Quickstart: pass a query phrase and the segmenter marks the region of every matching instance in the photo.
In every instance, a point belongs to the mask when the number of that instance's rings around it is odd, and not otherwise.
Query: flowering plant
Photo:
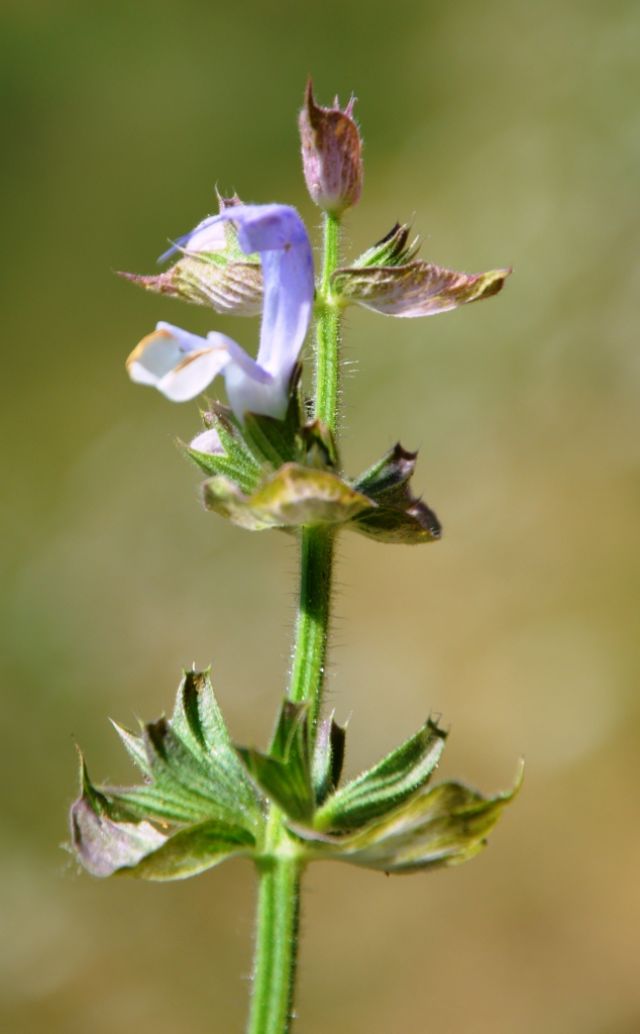
[[[71,809],[71,843],[82,865],[95,876],[122,874],[160,881],[189,877],[236,855],[255,860],[259,887],[254,983],[248,1030],[252,1034],[281,1034],[291,1028],[300,886],[305,866],[317,859],[340,860],[394,874],[457,864],[476,855],[515,790],[488,797],[456,781],[430,785],[447,735],[430,717],[413,736],[356,778],[341,784],[346,732],[323,707],[335,537],[345,527],[380,542],[414,544],[438,541],[442,532],[437,516],[410,486],[418,455],[397,444],[357,477],[343,471],[337,439],[341,317],[347,305],[358,304],[396,318],[432,315],[498,293],[510,271],[503,269],[477,274],[457,273],[417,259],[419,243],[401,223],[347,266],[341,262],[340,230],[343,214],[359,200],[362,187],[361,142],[351,100],[346,108],[318,106],[309,82],[300,118],[303,170],[310,195],[323,211],[323,264],[316,280],[309,236],[296,210],[284,204],[243,204],[239,198],[219,199],[219,211],[173,243],[160,261],[176,260],[157,275],[122,274],[146,289],[236,315],[261,315],[260,340],[255,360],[228,336],[212,330],[205,338],[163,321],[131,352],[126,365],[132,381],[155,387],[176,403],[197,397],[220,375],[224,380],[229,405],[209,402],[202,413],[203,424],[184,451],[206,476],[201,489],[205,508],[248,530],[281,529],[300,541],[300,594],[291,671],[268,750],[234,744],[218,706],[208,671],[185,672],[171,717],[148,723],[137,732],[115,726],[143,781],[131,787],[95,786],[81,761],[81,795]],[[315,324],[314,391],[309,399],[302,390],[301,351],[313,316]]]

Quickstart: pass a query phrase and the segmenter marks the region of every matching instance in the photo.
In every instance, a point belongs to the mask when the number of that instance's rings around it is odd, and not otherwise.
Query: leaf
[[[313,825],[320,830],[353,830],[386,813],[422,788],[430,778],[437,765],[443,750],[446,734],[430,719],[418,732],[393,751],[375,766],[332,794],[316,814]]]

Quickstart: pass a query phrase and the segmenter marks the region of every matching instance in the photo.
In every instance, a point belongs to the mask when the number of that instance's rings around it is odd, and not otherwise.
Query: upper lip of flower
[[[170,257],[176,250],[195,253],[205,251],[219,240],[219,225],[229,219],[238,228],[238,241],[245,254],[259,253],[264,279],[264,300],[258,354],[255,361],[232,339],[214,332],[203,338],[166,323],[159,323],[154,333],[143,339],[127,360],[128,371],[134,381],[153,385],[173,401],[183,401],[199,395],[217,374],[224,373],[231,406],[240,418],[249,410],[280,417],[286,409],[289,382],[309,325],[314,297],[314,277],[311,247],[304,224],[295,209],[284,205],[235,205],[201,222],[189,233],[177,240],[160,260]]]

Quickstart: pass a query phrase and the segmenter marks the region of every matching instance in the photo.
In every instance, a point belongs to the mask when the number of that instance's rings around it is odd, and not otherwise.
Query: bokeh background
[[[182,665],[212,663],[219,697],[238,741],[265,742],[285,679],[295,590],[296,551],[286,537],[246,534],[199,509],[196,476],[172,444],[197,429],[196,404],[179,407],[127,381],[122,362],[134,343],[161,318],[201,331],[214,326],[252,345],[258,323],[228,321],[140,292],[111,274],[116,268],[150,272],[165,243],[214,209],[214,186],[257,202],[280,200],[297,205],[315,233],[320,219],[303,191],[295,117],[309,71],[321,102],[355,91],[366,144],[366,185],[361,203],[348,219],[346,248],[352,255],[407,218],[424,237],[423,255],[452,268],[479,270],[512,263],[516,271],[500,298],[425,321],[395,321],[351,310],[346,326],[344,453],[353,474],[397,440],[421,450],[416,482],[445,523],[445,539],[431,547],[384,547],[346,534],[341,541],[330,696],[341,720],[350,717],[349,771],[358,772],[436,711],[453,730],[441,772],[491,791],[511,784],[521,754],[528,760],[525,787],[481,857],[456,871],[392,879],[341,866],[316,864],[307,875],[298,1010],[300,1034],[381,1034],[436,1030],[450,1034],[633,1034],[640,1029],[638,738],[639,298],[640,11],[635,0],[409,2],[243,3],[4,0],[1,17],[3,305],[3,608],[2,1029],[11,1034],[230,1033],[242,1030],[250,970],[254,882],[250,865],[236,862],[179,885],[92,881],[60,848],[76,781],[75,741],[83,744],[95,779],[125,780],[131,773],[106,716],[130,724],[169,709]]]

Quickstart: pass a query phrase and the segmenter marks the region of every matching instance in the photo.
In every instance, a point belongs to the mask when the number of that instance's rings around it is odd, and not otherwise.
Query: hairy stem
[[[290,1028],[296,967],[299,907],[300,866],[295,856],[278,849],[286,846],[286,834],[282,831],[280,813],[273,806],[268,825],[266,850],[272,849],[274,853],[264,857],[259,872],[258,916],[254,965],[252,1002],[247,1034],[285,1034]]]
[[[271,803],[263,862],[259,869],[259,887],[252,1004],[247,1034],[286,1034],[290,1030],[296,967],[301,864],[293,849],[279,809]],[[321,711],[329,631],[333,553],[333,533],[329,528],[309,527],[301,531],[300,596],[295,628],[291,674],[288,694],[291,701],[309,704],[311,720],[314,727]],[[335,217],[325,214],[323,260],[320,283],[317,291],[314,414],[336,434],[339,384],[339,352],[340,310],[331,297],[330,278],[339,263],[340,224]]]
[[[323,265],[320,285],[317,294],[316,308],[317,318],[316,326],[315,383],[315,416],[326,424],[335,435],[336,431],[339,382],[340,309],[332,299],[330,285],[331,276],[339,264],[340,222],[335,216],[324,214],[324,236]]]
[[[333,533],[323,528],[305,528],[301,535],[300,599],[296,623],[295,641],[290,682],[289,695],[294,702],[308,702],[313,726],[317,720],[321,705],[325,671],[329,629],[333,548]]]
[[[301,539],[300,594],[296,625],[289,695],[294,702],[309,702],[312,723],[315,727],[321,708],[329,633],[333,552],[333,531],[327,528],[311,527],[302,529]],[[331,275],[339,264],[340,222],[335,216],[324,214],[323,260],[321,278],[317,293],[316,310],[315,387],[314,415],[326,424],[336,435],[339,382],[340,309],[332,300],[330,287]]]

